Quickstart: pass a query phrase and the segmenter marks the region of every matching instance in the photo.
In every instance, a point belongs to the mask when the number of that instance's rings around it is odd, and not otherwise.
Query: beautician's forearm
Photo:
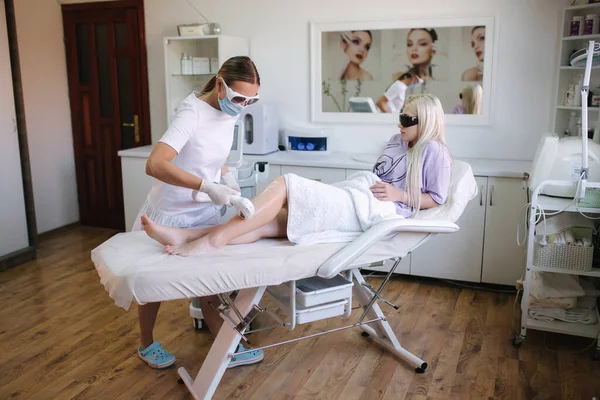
[[[376,103],[376,104],[384,113],[388,113],[390,112],[387,106],[387,100],[385,97],[381,97]]]
[[[163,182],[173,185],[188,188],[196,191],[202,183],[202,179],[178,167],[169,161],[161,160],[147,163],[146,170],[147,174]]]

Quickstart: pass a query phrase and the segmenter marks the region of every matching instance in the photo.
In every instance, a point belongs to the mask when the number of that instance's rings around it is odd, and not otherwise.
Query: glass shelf
[[[566,36],[561,39],[563,40],[593,40],[600,39],[600,34],[596,34],[595,35],[591,35],[571,36]]]
[[[531,266],[531,271],[544,272],[560,273],[564,274],[577,275],[581,276],[600,277],[600,268],[594,268],[590,271],[583,271],[566,269]]]
[[[572,335],[590,338],[596,338],[598,334],[598,329],[600,325],[597,323],[588,325],[577,323],[571,323],[559,321],[554,321],[550,322],[537,320],[528,316],[527,321],[527,328],[550,332]]]
[[[569,66],[571,65],[567,66],[560,66],[560,69],[563,70],[583,70],[586,68],[584,67]],[[593,66],[592,69],[600,69],[600,66]]]
[[[585,10],[583,9],[595,8],[600,7],[600,3],[590,3],[588,4],[584,4],[572,6],[567,7],[566,10],[568,11]]]
[[[552,211],[558,211],[563,210],[566,212],[576,212],[580,211],[587,214],[600,214],[600,208],[591,208],[580,206],[579,211],[572,199],[549,196],[543,195],[538,196],[538,206],[543,209],[547,212]]]
[[[577,111],[581,111],[581,106],[566,106],[560,105],[555,107],[558,109],[568,110]],[[600,107],[594,107],[588,106],[588,111],[599,111],[600,109]]]

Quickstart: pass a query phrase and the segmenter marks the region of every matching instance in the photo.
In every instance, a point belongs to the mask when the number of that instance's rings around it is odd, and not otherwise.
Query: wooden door
[[[514,286],[525,270],[527,246],[518,246],[516,237],[518,221],[520,220],[520,236],[521,242],[526,234],[524,224],[523,206],[527,203],[527,192],[522,188],[522,179],[489,177],[485,230],[485,241],[482,274],[482,282]]]
[[[146,56],[142,0],[127,0],[116,2],[84,3],[62,6],[67,60],[69,89],[80,218],[82,224],[124,230],[123,194],[120,161],[117,154],[119,150],[150,144],[149,112]]]
[[[482,255],[484,243],[484,227],[486,215],[486,192],[488,177],[476,177],[479,192],[477,197],[473,199],[467,204],[463,213],[456,223],[461,228],[458,232],[446,235],[442,234],[435,236],[426,244],[412,252],[410,275],[431,277],[472,282],[480,282],[481,276]]]

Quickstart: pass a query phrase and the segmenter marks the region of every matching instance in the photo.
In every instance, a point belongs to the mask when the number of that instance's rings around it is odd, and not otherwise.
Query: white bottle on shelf
[[[191,75],[192,73],[192,67],[191,58],[185,53],[182,54],[181,63],[181,74],[184,75]]]
[[[573,106],[574,104],[575,89],[573,84],[569,84],[565,96],[565,101],[564,105],[567,106]]]
[[[567,128],[564,133],[565,133],[565,136],[576,136],[576,112],[572,111],[574,112],[571,112],[567,127]]]
[[[581,100],[582,98],[581,93],[581,89],[583,85],[583,74],[580,74],[580,78],[578,82],[574,85],[574,98],[573,96],[574,102],[573,106],[581,106]]]

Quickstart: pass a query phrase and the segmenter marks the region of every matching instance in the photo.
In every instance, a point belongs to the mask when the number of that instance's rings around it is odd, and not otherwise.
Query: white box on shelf
[[[203,35],[203,25],[198,23],[194,24],[186,24],[178,25],[178,32],[180,36],[199,36]]]
[[[215,74],[218,72],[219,68],[219,64],[218,57],[210,57],[210,72],[214,74]]]
[[[209,74],[210,72],[210,64],[209,57],[193,57],[192,60],[192,70],[194,75]]]

